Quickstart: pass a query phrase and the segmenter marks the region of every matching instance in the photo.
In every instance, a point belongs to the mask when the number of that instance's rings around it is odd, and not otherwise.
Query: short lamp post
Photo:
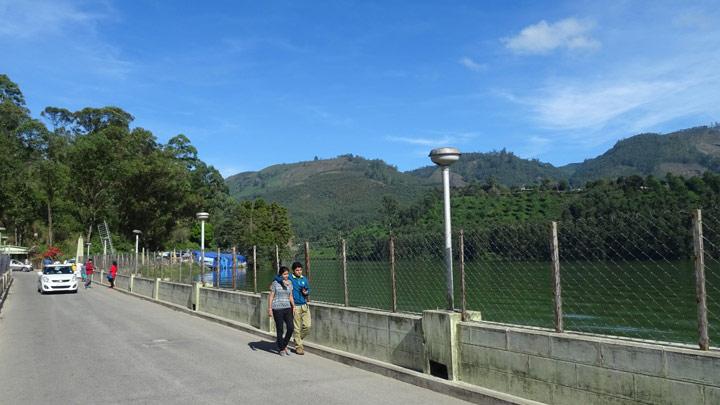
[[[139,244],[139,237],[142,233],[142,231],[136,229],[132,231],[135,235],[135,249],[134,268],[134,272],[137,276],[138,270],[138,264]]]
[[[204,285],[203,273],[205,262],[205,221],[209,218],[209,214],[206,212],[199,212],[195,215],[201,222],[201,250],[200,273],[200,282]]]
[[[0,226],[0,244],[3,244],[2,239],[2,232],[6,230],[6,228],[2,226]]]
[[[450,185],[449,166],[458,161],[461,155],[458,149],[450,147],[444,147],[435,149],[430,152],[429,156],[434,163],[442,168],[443,179],[444,213],[445,249],[446,278],[447,298],[447,310],[454,310],[454,295],[453,272],[452,251],[450,197]]]

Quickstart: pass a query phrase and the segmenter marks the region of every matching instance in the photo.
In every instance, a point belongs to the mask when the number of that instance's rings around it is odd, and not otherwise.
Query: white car
[[[38,284],[37,288],[38,292],[42,294],[59,291],[70,291],[77,294],[79,283],[79,279],[75,275],[70,264],[49,264],[49,265],[45,265],[42,272],[38,272]]]
[[[32,265],[30,264],[26,264],[18,260],[12,259],[11,258],[10,267],[13,271],[18,271],[29,272],[33,270]]]

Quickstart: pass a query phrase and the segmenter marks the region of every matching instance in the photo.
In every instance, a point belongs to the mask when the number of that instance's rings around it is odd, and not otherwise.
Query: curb
[[[4,291],[0,293],[1,297],[0,298],[0,311],[4,305],[4,304],[9,293],[9,291],[12,286],[14,282],[14,278],[10,277],[9,279],[9,283]]]
[[[341,351],[306,341],[304,345],[307,352],[350,366],[381,375],[406,383],[476,404],[501,405],[509,404],[524,405],[542,405],[543,403],[480,387],[460,382],[453,382],[391,364]],[[275,336],[252,326],[200,311],[194,311],[185,307],[136,294],[122,289],[114,288],[119,292],[167,307],[167,308],[239,330],[273,341]]]

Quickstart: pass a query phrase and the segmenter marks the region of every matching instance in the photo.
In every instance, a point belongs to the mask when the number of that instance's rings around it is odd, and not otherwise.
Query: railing
[[[493,224],[454,232],[454,289],[456,308],[462,312],[479,311],[486,321],[624,338],[648,339],[666,343],[698,344],[701,349],[709,349],[712,337],[720,335],[720,210],[615,215],[611,217],[543,223]],[[428,232],[388,236],[358,235],[328,243],[308,242],[287,247],[261,246],[234,250],[247,260],[218,271],[217,267],[201,267],[197,260],[155,254],[139,255],[137,272],[143,276],[185,283],[202,279],[210,286],[233,289],[255,292],[267,290],[279,266],[299,261],[311,283],[313,300],[341,305],[373,308],[397,312],[413,312],[446,307],[446,277],[442,232]],[[120,254],[113,258],[96,257],[107,270],[110,260],[118,260],[121,275],[135,272],[135,254]]]

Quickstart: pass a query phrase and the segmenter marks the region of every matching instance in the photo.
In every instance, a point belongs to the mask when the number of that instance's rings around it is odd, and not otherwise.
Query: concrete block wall
[[[115,287],[118,288],[125,290],[129,290],[130,280],[130,276],[124,275],[120,275],[118,274],[115,279]]]
[[[221,290],[210,288],[200,288],[199,295],[199,310],[205,312],[232,320],[240,322],[259,328],[261,315],[267,316],[266,312],[261,314],[260,295],[246,292]]]
[[[424,354],[422,320],[420,316],[384,312],[367,309],[351,308],[315,303],[311,303],[312,327],[308,341],[351,353],[360,355],[419,371],[424,369]]]
[[[138,277],[134,277],[133,284],[133,288],[132,292],[139,295],[150,298],[154,298],[153,297],[155,286],[155,279],[147,279]]]
[[[168,282],[161,281],[159,284],[158,293],[158,298],[159,300],[190,308],[192,308],[192,298],[191,296],[193,289],[191,285]]]
[[[506,327],[483,323],[459,323],[459,380],[491,389],[542,402],[557,404],[720,404],[720,352],[710,352],[623,341],[607,338],[561,334],[545,331]]]

